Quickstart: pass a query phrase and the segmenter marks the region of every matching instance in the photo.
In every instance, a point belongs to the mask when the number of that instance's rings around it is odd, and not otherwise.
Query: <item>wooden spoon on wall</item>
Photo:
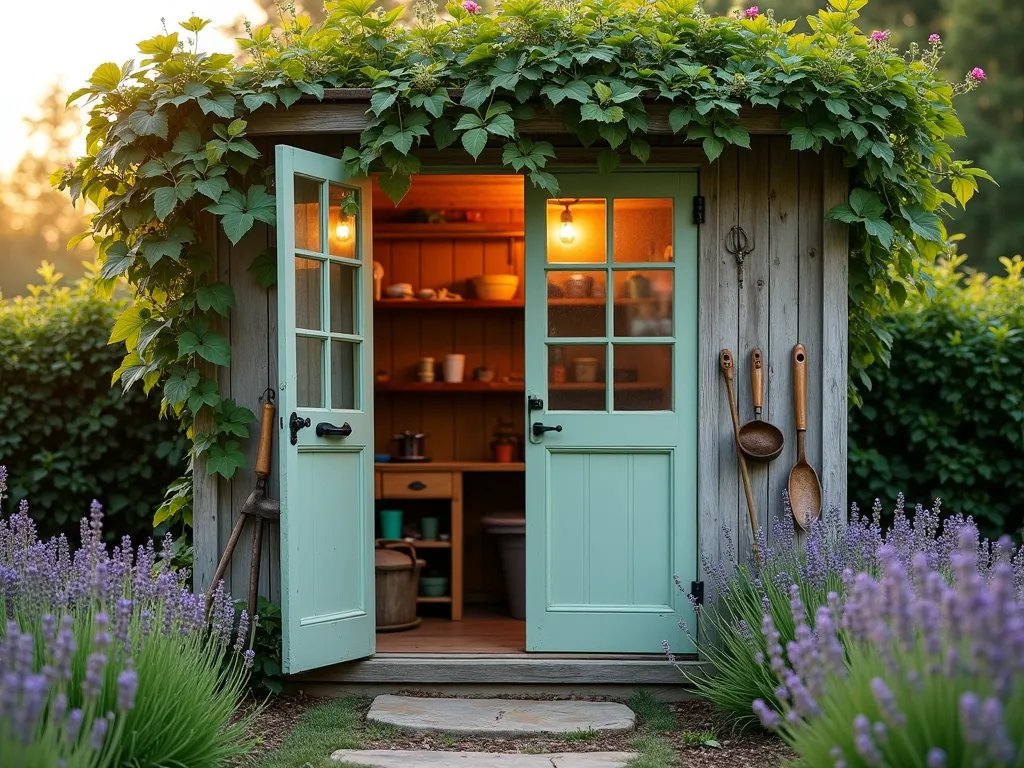
[[[813,467],[807,462],[805,452],[805,438],[807,425],[806,404],[807,376],[807,361],[806,350],[802,344],[796,344],[792,354],[792,370],[797,438],[797,460],[791,470],[788,481],[788,491],[791,507],[797,524],[805,531],[819,517],[822,505],[822,491],[819,479]]]

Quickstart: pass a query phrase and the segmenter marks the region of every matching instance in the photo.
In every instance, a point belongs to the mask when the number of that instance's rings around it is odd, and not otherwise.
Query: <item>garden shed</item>
[[[678,674],[654,657],[668,640],[679,655],[694,652],[676,623],[693,617],[684,589],[704,579],[703,561],[733,563],[752,556],[752,538],[719,358],[722,349],[734,352],[740,421],[753,419],[750,361],[756,347],[764,356],[764,419],[783,430],[786,446],[773,463],[749,465],[753,499],[761,527],[783,514],[783,492],[797,453],[792,354],[802,343],[807,361],[806,456],[820,477],[825,505],[846,507],[848,229],[825,214],[849,197],[848,175],[838,151],[794,151],[778,110],[743,108],[738,123],[750,133],[750,149],[728,145],[715,161],[669,127],[669,104],[648,101],[647,163],[624,157],[616,170],[598,174],[598,149],[588,149],[557,112],[518,122],[519,135],[557,149],[546,169],[560,182],[557,197],[534,187],[503,165],[500,145],[485,146],[474,163],[462,150],[424,148],[408,194],[396,208],[373,179],[352,180],[341,158],[371,121],[369,89],[326,89],[325,97],[251,115],[245,134],[276,169],[277,228],[258,223],[234,245],[210,218],[203,240],[215,258],[218,279],[233,286],[238,305],[219,330],[231,341],[232,365],[218,370],[221,393],[254,410],[269,390],[278,407],[269,495],[281,500],[281,524],[265,534],[260,592],[283,606],[285,670],[321,682],[485,683],[556,682],[660,683]],[[194,485],[195,576],[198,587],[208,585],[254,480],[255,439],[247,448],[248,464],[229,481],[197,470]],[[397,538],[410,538],[423,569],[414,630],[374,633],[374,542],[394,538],[398,512]],[[265,290],[249,268],[269,248],[276,248],[277,284]],[[230,589],[243,594],[249,565],[239,556],[225,575]],[[583,674],[566,659],[604,665]],[[525,555],[516,555],[517,537],[525,521]],[[501,570],[499,552],[520,565]]]

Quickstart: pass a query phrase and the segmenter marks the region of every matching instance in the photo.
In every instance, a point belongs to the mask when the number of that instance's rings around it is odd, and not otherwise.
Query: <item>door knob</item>
[[[297,413],[293,412],[290,416],[289,420],[290,438],[290,443],[295,446],[297,443],[298,432],[302,429],[310,426],[311,423],[309,418],[300,418]]]
[[[532,432],[534,436],[541,436],[545,433],[550,431],[559,432],[563,430],[561,425],[552,426],[546,425],[538,422],[532,423]]]
[[[352,432],[352,427],[346,422],[340,428],[328,422],[321,422],[316,425],[315,433],[319,437],[348,437]]]

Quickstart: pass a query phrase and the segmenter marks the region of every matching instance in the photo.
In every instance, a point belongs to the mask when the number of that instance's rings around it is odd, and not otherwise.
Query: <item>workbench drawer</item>
[[[451,473],[417,472],[387,472],[381,474],[381,498],[451,498],[453,490],[453,481]]]

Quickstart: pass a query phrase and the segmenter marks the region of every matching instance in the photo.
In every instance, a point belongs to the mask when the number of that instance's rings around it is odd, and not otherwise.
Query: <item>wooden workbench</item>
[[[386,462],[375,464],[375,498],[403,500],[414,499],[441,499],[450,501],[450,541],[413,541],[416,549],[451,549],[450,595],[443,597],[417,597],[418,603],[451,603],[451,620],[461,621],[463,613],[463,486],[462,479],[465,472],[525,472],[525,463],[469,462],[426,462],[422,463]]]

